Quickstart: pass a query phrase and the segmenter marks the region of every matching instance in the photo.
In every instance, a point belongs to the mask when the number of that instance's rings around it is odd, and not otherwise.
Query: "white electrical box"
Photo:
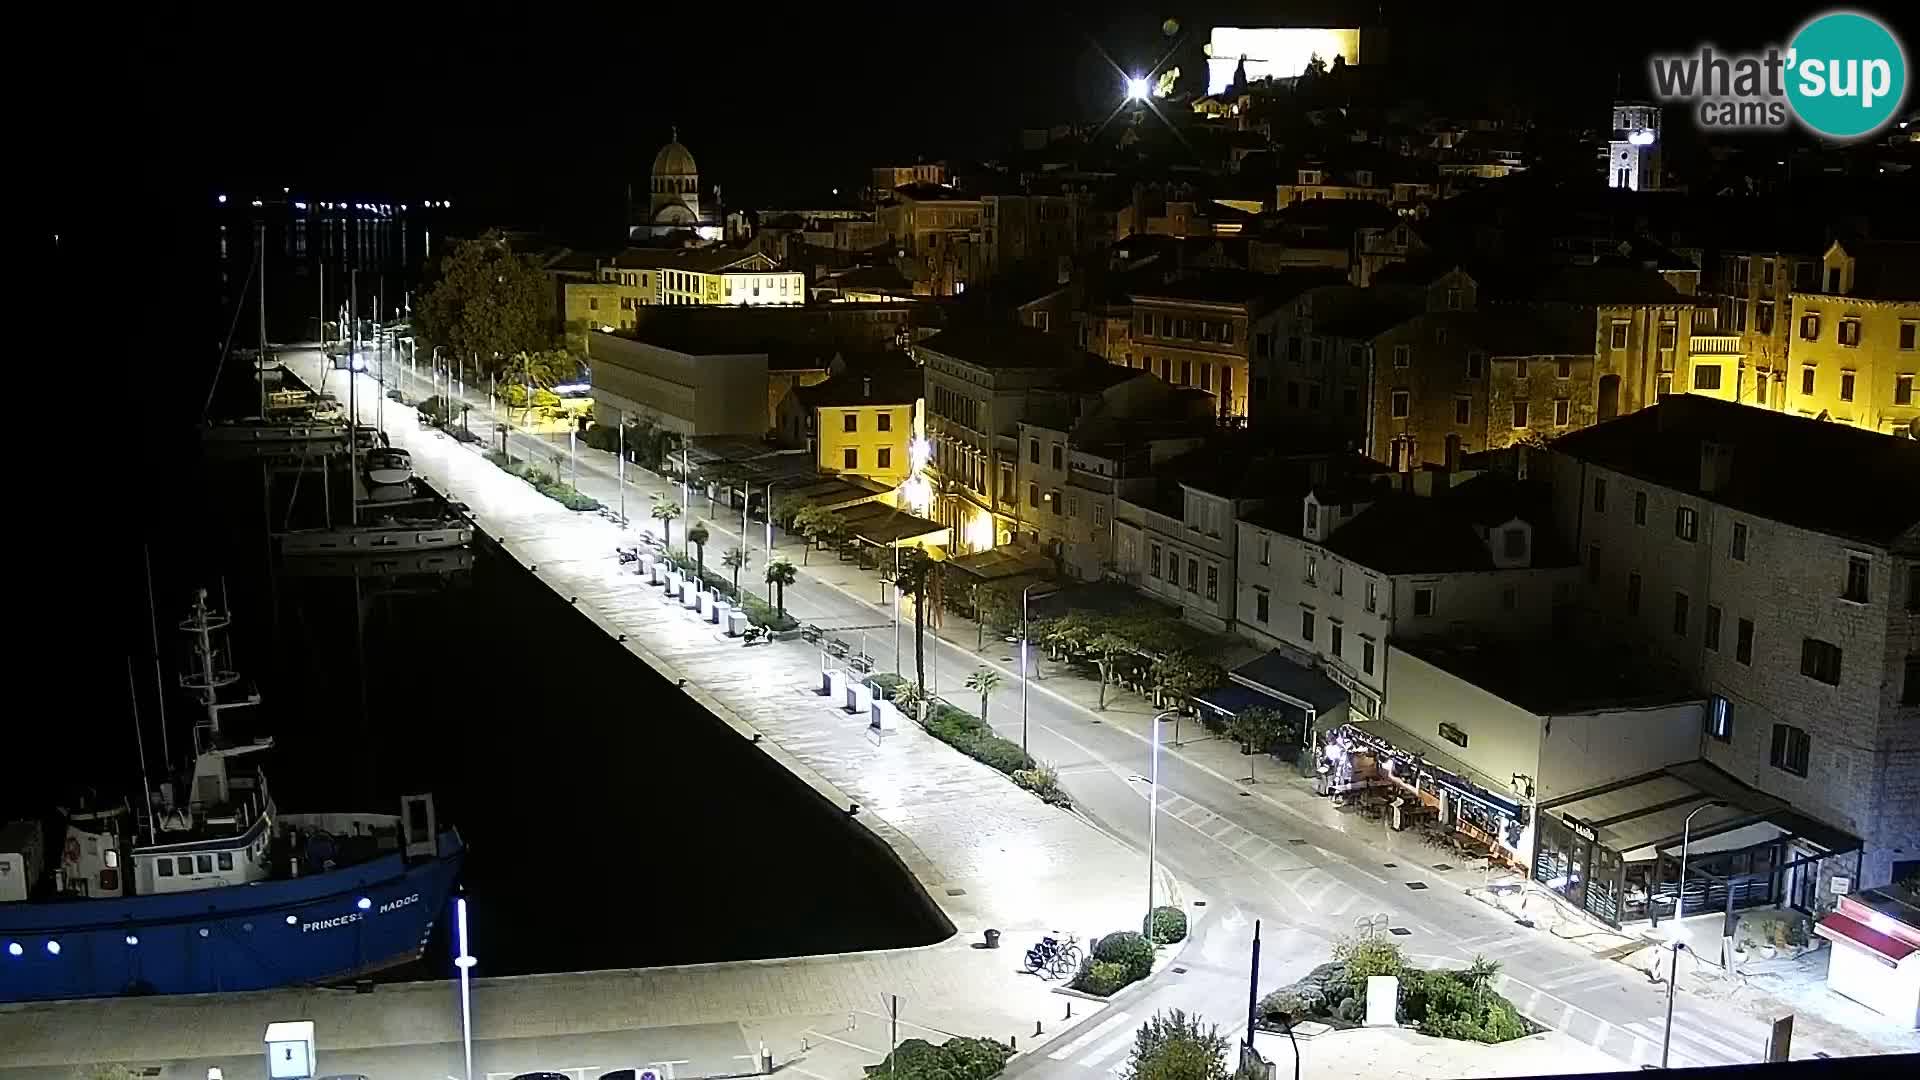
[[[315,1074],[314,1023],[309,1021],[271,1023],[266,1027],[265,1040],[269,1080],[310,1080]]]

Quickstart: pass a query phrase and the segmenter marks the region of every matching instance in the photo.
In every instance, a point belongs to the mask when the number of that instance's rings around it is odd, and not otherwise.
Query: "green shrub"
[[[1129,931],[1122,931],[1105,935],[1094,944],[1092,954],[1094,959],[1121,964],[1126,967],[1131,981],[1143,979],[1150,973],[1154,958],[1154,948],[1143,935]]]
[[[765,626],[776,631],[789,631],[797,628],[800,623],[790,615],[781,615],[771,606],[757,597],[749,595],[742,599],[741,606],[753,624]]]
[[[1188,930],[1188,921],[1186,915],[1180,908],[1165,905],[1153,908],[1146,921],[1146,933],[1155,944],[1166,944],[1181,941],[1186,937]]]
[[[1356,995],[1364,994],[1367,978],[1379,975],[1399,975],[1405,968],[1404,958],[1399,945],[1383,937],[1338,937],[1332,948],[1333,961],[1346,966],[1349,983]]]
[[[1070,984],[1073,989],[1103,997],[1109,996],[1135,981],[1128,977],[1128,968],[1122,963],[1093,960],[1082,965],[1081,969]]]
[[[878,1080],[987,1080],[1000,1072],[1012,1054],[1012,1048],[989,1039],[964,1037],[955,1037],[937,1046],[920,1039],[909,1039],[900,1043],[878,1064],[863,1067],[865,1074]]]
[[[489,450],[484,454],[485,460],[504,471],[512,471],[512,464],[506,454],[497,450]]]
[[[594,449],[617,454],[620,448],[621,440],[618,426],[595,424],[588,429],[582,438],[587,445]]]
[[[1031,768],[1017,770],[1011,774],[1016,784],[1033,792],[1050,805],[1068,807],[1072,804],[1066,793],[1059,787],[1057,769],[1035,762]]]
[[[1307,1017],[1319,1014],[1322,1010],[1324,1002],[1302,994],[1296,985],[1274,990],[1260,999],[1256,1007],[1258,1018],[1270,1022],[1275,1022],[1284,1014],[1292,1023]]]

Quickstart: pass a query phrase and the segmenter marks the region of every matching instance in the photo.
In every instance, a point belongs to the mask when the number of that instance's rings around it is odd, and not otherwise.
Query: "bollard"
[[[1068,999],[1066,1003],[1066,1011],[1063,1020],[1070,1020],[1073,1015],[1073,1004],[1071,999]]]
[[[1034,1036],[1037,1040],[1042,1034],[1042,1022],[1036,1019],[1034,1027]]]
[[[1010,1049],[1017,1053],[1018,1049],[1017,1040],[1017,1035],[1015,1035],[1010,1037],[1010,1041],[1009,1043]]]

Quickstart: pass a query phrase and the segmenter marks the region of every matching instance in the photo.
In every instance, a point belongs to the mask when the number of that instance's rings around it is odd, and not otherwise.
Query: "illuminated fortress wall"
[[[1242,57],[1246,57],[1246,75],[1250,81],[1269,76],[1278,79],[1293,78],[1302,73],[1316,53],[1330,67],[1336,55],[1343,56],[1349,66],[1360,62],[1361,31],[1356,29],[1288,28],[1243,28],[1217,27],[1212,30],[1208,56],[1208,93],[1219,94],[1229,86]]]

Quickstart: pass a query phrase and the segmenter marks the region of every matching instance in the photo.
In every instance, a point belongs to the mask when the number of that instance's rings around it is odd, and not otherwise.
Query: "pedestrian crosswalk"
[[[1652,1015],[1610,1020],[1567,999],[1592,994],[1620,975],[1615,970],[1597,969],[1553,982],[1551,992],[1501,975],[1494,986],[1526,1015],[1566,1035],[1586,1043],[1629,1066],[1661,1065],[1668,1020],[1664,1009]],[[1700,1003],[1675,1003],[1666,1054],[1671,1067],[1703,1067],[1758,1063],[1765,1058],[1769,1032],[1763,1023],[1726,1010],[1710,1012]],[[1795,1059],[1812,1056],[1812,1046],[1796,1046]]]

